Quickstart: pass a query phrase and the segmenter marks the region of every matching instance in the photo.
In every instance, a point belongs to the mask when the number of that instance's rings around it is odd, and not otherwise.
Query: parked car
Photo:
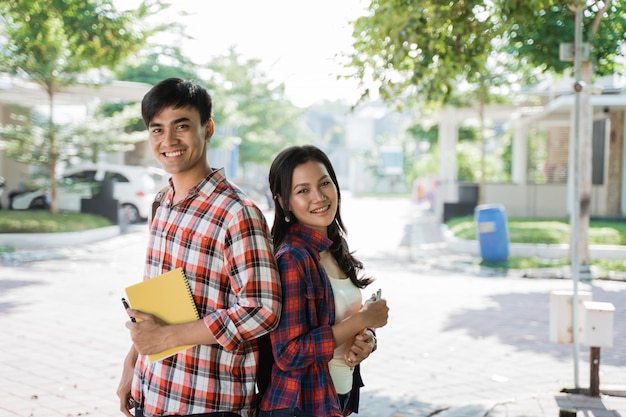
[[[58,210],[77,212],[81,211],[81,200],[92,198],[98,193],[105,180],[113,181],[113,198],[118,201],[126,217],[130,222],[135,223],[148,218],[151,213],[151,203],[157,191],[166,184],[167,178],[165,171],[160,168],[123,165],[105,164],[97,164],[93,165],[85,165],[67,170],[60,181],[57,194]],[[50,193],[48,189],[20,193],[12,196],[10,208],[16,210],[39,209],[47,209],[50,205]]]

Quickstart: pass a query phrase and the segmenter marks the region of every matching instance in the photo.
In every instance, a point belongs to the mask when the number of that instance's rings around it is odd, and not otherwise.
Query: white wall
[[[500,204],[504,206],[507,216],[535,218],[557,217],[569,218],[567,203],[567,184],[512,184],[486,183],[485,188],[485,204]],[[591,216],[607,216],[606,191],[606,186],[592,186]]]

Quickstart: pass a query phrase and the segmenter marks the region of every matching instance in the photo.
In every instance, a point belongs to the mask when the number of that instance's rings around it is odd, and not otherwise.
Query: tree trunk
[[[486,155],[485,120],[485,86],[482,78],[480,79],[479,98],[479,109],[480,131],[479,133],[480,137],[481,149],[480,170],[480,174],[478,192],[478,204],[485,204],[485,189]]]
[[[54,85],[48,85],[49,105],[49,117],[48,134],[50,149],[49,161],[48,162],[51,190],[49,211],[54,214],[58,213],[57,192],[56,168],[58,157],[58,151],[56,141],[54,125]]]

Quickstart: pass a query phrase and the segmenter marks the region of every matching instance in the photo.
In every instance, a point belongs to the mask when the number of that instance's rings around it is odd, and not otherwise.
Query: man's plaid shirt
[[[157,363],[150,363],[148,357],[140,355],[136,365],[133,383],[133,396],[143,409],[146,416],[179,415],[231,411],[249,417],[255,397],[255,378],[258,355],[256,338],[274,329],[279,322],[281,288],[267,224],[262,213],[240,190],[229,183],[220,171],[215,171],[193,188],[184,200],[175,206],[171,206],[173,194],[171,189],[156,213],[151,229],[144,280],[175,268],[182,267],[190,284],[198,311],[208,329],[219,342],[215,345],[199,345]]]

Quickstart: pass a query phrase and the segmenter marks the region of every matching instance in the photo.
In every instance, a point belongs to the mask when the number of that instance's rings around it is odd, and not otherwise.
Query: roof
[[[539,122],[546,123],[567,124],[571,123],[570,115],[575,109],[576,95],[574,93],[566,95],[562,95],[550,101],[544,106],[538,106],[530,112],[521,112],[521,115],[526,123],[535,123]],[[600,110],[615,108],[626,108],[626,94],[601,94],[599,95],[591,94],[589,98],[589,102],[595,113]]]
[[[112,81],[106,84],[98,85],[87,85],[83,84],[60,87],[55,96],[55,105],[88,105],[96,99],[103,101],[140,101],[148,90],[152,87],[150,84],[124,81]],[[0,74],[0,104],[14,104],[29,107],[48,104],[49,100],[48,95],[40,85],[32,81],[21,78]]]

